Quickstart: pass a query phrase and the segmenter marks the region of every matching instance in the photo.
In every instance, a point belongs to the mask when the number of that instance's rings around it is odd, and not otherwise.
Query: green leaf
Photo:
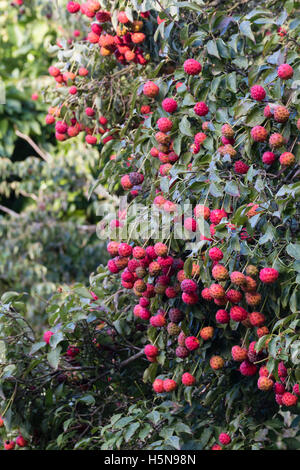
[[[251,25],[250,21],[246,20],[247,21],[243,21],[239,26],[240,30],[243,35],[247,37],[255,43],[255,38],[252,31],[251,26]]]

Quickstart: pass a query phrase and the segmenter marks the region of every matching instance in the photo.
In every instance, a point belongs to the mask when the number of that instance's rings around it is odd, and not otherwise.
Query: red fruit
[[[225,362],[223,358],[220,356],[213,356],[210,360],[210,365],[212,369],[217,370],[218,370],[224,367]]]
[[[24,438],[22,435],[19,435],[16,440],[16,444],[20,447],[25,447],[29,444],[28,443]]]
[[[262,282],[267,284],[275,282],[278,279],[279,273],[276,269],[272,268],[262,268],[264,269],[260,270],[259,277]]]
[[[197,349],[198,348],[200,343],[199,339],[193,336],[190,336],[185,339],[185,346],[189,351],[193,351]]]
[[[212,210],[210,213],[210,220],[212,224],[218,225],[221,221],[223,218],[227,218],[227,213],[222,209],[215,209],[217,210]]]
[[[85,109],[85,112],[88,117],[93,117],[95,114],[95,110],[92,108],[89,107]]]
[[[281,406],[283,404],[282,399],[282,395],[278,394],[275,395],[275,399],[277,403],[277,404]]]
[[[152,386],[154,391],[157,393],[163,393],[164,391],[164,381],[161,379],[155,379]]]
[[[85,139],[86,143],[87,143],[91,145],[96,145],[97,143],[97,137],[96,137],[92,135],[86,135]]]
[[[213,298],[210,293],[209,288],[204,288],[201,292],[201,294],[202,298],[203,298],[208,301],[214,300],[213,299]]]
[[[164,132],[169,132],[172,128],[173,124],[171,120],[167,118],[163,117],[157,120],[157,126],[161,132],[166,133]]]
[[[232,357],[234,361],[241,362],[246,360],[248,356],[248,352],[246,348],[243,348],[239,346],[233,346],[231,351]]]
[[[233,306],[230,310],[230,317],[233,321],[240,322],[244,321],[247,318],[248,314],[246,310],[242,307],[238,306]]]
[[[255,142],[263,142],[267,140],[268,133],[266,129],[264,127],[260,126],[256,126],[252,128],[251,132],[251,136]]]
[[[288,109],[284,106],[276,106],[275,110],[274,111],[274,117],[275,121],[280,123],[284,123],[287,121],[288,121],[290,113],[289,113]]]
[[[205,221],[206,220],[209,218],[210,214],[210,209],[207,207],[201,204],[199,204],[195,206],[194,211],[194,215],[196,218],[200,217],[204,217]]]
[[[200,330],[200,335],[203,340],[206,341],[212,338],[214,333],[214,328],[212,327],[205,327]]]
[[[299,384],[295,384],[293,387],[293,393],[297,395],[298,396],[300,396],[300,389]]]
[[[199,116],[204,116],[209,113],[209,108],[207,106],[204,102],[198,102],[194,107],[194,112]]]
[[[238,271],[235,271],[230,274],[230,278],[232,283],[238,286],[242,286],[245,284],[246,280],[244,274]]]
[[[186,386],[193,386],[195,384],[196,380],[196,378],[192,375],[189,373],[187,372],[182,375],[182,384]]]
[[[4,421],[1,415],[0,417],[0,428],[4,426]]]
[[[107,265],[108,269],[111,273],[115,274],[119,272],[119,269],[115,263],[115,261],[113,260],[109,260]]]
[[[284,385],[282,383],[278,382],[277,382],[275,383],[274,384],[273,389],[275,394],[278,395],[282,395],[284,394],[286,390]]]
[[[143,91],[144,95],[153,98],[157,96],[159,92],[159,88],[154,82],[150,81],[149,81],[144,84]]]
[[[257,367],[253,364],[247,360],[246,360],[242,362],[239,369],[242,375],[247,376],[251,376],[255,375],[257,371]]]
[[[51,331],[46,331],[43,336],[43,339],[46,344],[49,344],[51,336],[55,334]]]
[[[217,262],[223,259],[224,254],[223,253],[219,248],[215,247],[214,247],[210,249],[208,253],[210,258],[214,261]]]
[[[219,281],[223,281],[227,279],[228,277],[228,271],[224,265],[220,264],[217,264],[213,267],[212,272],[212,276],[215,280]]]
[[[190,352],[183,346],[178,346],[176,349],[175,354],[176,352],[176,356],[183,359],[189,356]]]
[[[177,109],[177,104],[176,100],[175,100],[171,98],[167,98],[162,101],[162,107],[166,112],[171,113],[175,112]]]
[[[69,1],[67,5],[67,9],[69,13],[73,14],[78,12],[80,9],[80,4],[76,2],[70,1]]]
[[[282,147],[285,143],[286,141],[284,137],[279,133],[275,133],[270,136],[269,141],[270,146],[274,148],[278,148]]]
[[[231,440],[230,436],[226,433],[221,433],[219,436],[219,441],[222,445],[226,445],[230,444]]]
[[[129,20],[125,12],[123,11],[122,11],[118,13],[117,18],[120,23],[125,24],[129,22]]]
[[[211,296],[215,299],[220,299],[225,297],[225,291],[223,287],[219,284],[213,283],[209,288],[209,292]]]
[[[212,450],[223,450],[221,446],[218,444],[214,444],[211,449]]]
[[[248,172],[249,168],[249,166],[247,164],[240,160],[237,160],[234,164],[234,171],[238,174],[246,174]]]
[[[69,89],[69,94],[73,95],[77,94],[77,87],[75,86],[71,86]]]
[[[288,407],[294,406],[297,404],[298,398],[298,397],[293,394],[289,392],[285,392],[282,396],[282,404]]]
[[[274,384],[273,380],[269,378],[264,376],[260,376],[257,383],[258,388],[263,391],[268,391],[272,389]]]
[[[276,157],[274,153],[269,151],[266,152],[265,151],[262,157],[262,160],[264,164],[266,164],[271,165],[276,159]]]
[[[157,347],[153,345],[146,345],[144,349],[144,352],[147,356],[154,357],[158,355],[159,351]]]
[[[163,382],[163,386],[165,391],[168,392],[174,391],[176,389],[177,385],[177,384],[174,380],[170,379],[165,379]]]
[[[137,246],[133,248],[132,252],[132,256],[137,259],[141,259],[145,257],[146,253],[145,249],[141,247]]]
[[[283,377],[283,378],[287,376],[287,370],[283,362],[280,362],[278,365],[278,373],[279,377]]]
[[[290,166],[294,164],[296,159],[295,160],[295,156],[290,152],[283,152],[285,153],[281,154],[279,160],[281,165],[286,166]]]
[[[265,98],[266,94],[265,90],[262,86],[258,85],[255,85],[250,88],[251,97],[254,99],[258,101],[262,101]]]
[[[230,317],[229,313],[225,310],[223,309],[219,309],[216,313],[216,321],[221,324],[225,324],[229,323],[230,319]]]
[[[15,447],[15,443],[14,441],[10,441],[8,440],[4,442],[4,449],[7,450],[13,450]]]
[[[86,68],[82,67],[80,68],[79,68],[78,72],[79,76],[84,77],[88,75],[89,73],[89,72]]]
[[[188,293],[184,293],[183,292],[182,297],[183,302],[189,305],[194,305],[198,302],[199,298],[197,294],[193,293],[189,294]]]
[[[118,252],[119,256],[128,257],[132,254],[132,247],[126,243],[120,243],[118,246]]]
[[[288,64],[282,64],[278,67],[277,72],[278,77],[282,79],[282,80],[286,80],[292,77],[294,72],[292,67]]]
[[[196,220],[191,217],[190,218],[186,218],[184,221],[184,228],[189,231],[192,232],[196,232],[197,228],[197,224]]]
[[[50,66],[48,70],[49,74],[54,77],[56,77],[60,75],[60,71],[57,67],[51,66]]]
[[[148,105],[144,105],[142,106],[141,107],[141,114],[147,114],[151,112],[151,107]]]
[[[197,75],[201,72],[202,68],[201,64],[197,61],[194,59],[187,59],[184,63],[183,65],[184,69],[185,72],[190,75]]]
[[[55,121],[54,115],[53,117],[51,114],[47,114],[45,120],[46,124],[49,125],[53,124]]]
[[[166,322],[165,317],[163,315],[159,314],[156,315],[151,317],[150,320],[150,324],[154,327],[158,328],[159,327],[165,326]]]
[[[269,334],[269,329],[265,326],[264,326],[260,328],[257,328],[256,333],[259,338],[268,334]]]
[[[265,323],[266,319],[264,315],[262,313],[258,312],[252,312],[249,316],[249,320],[252,326],[259,327],[263,325]]]
[[[273,116],[273,115],[272,111],[269,105],[267,105],[264,109],[264,116],[268,118],[272,118]]]
[[[229,289],[231,290],[227,291],[226,296],[227,300],[235,304],[239,303],[242,299],[242,293],[234,289]]]

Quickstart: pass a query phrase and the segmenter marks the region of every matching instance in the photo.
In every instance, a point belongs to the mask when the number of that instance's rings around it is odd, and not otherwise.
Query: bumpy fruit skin
[[[257,101],[261,101],[264,100],[265,96],[266,96],[266,92],[264,88],[262,86],[258,85],[255,85],[251,87],[250,92],[251,93],[251,97]]]
[[[159,92],[159,88],[154,82],[150,81],[149,81],[144,84],[143,91],[144,95],[149,96],[147,97],[153,98],[157,96]]]
[[[196,115],[200,116],[204,116],[209,113],[209,108],[207,106],[204,102],[198,102],[194,107],[194,111]]]
[[[263,325],[265,323],[266,319],[264,315],[262,313],[258,312],[253,312],[249,315],[249,319],[252,326],[259,327]]]
[[[213,298],[210,293],[209,288],[204,288],[201,292],[201,294],[202,298],[208,301],[214,300],[213,299]]]
[[[184,228],[189,231],[192,232],[196,232],[198,226],[196,220],[191,217],[184,219]]]
[[[188,59],[183,63],[184,71],[189,75],[197,75],[201,72],[202,68],[201,64],[196,60],[194,59]]]
[[[211,259],[212,260],[217,262],[223,259],[224,255],[222,251],[218,248],[216,247],[214,247],[209,250],[208,254]]]
[[[163,393],[165,391],[164,388],[164,381],[161,379],[155,379],[152,386],[154,391],[157,393]]]
[[[171,113],[175,112],[177,109],[177,105],[178,107],[176,100],[175,100],[171,98],[165,98],[162,102],[162,107],[166,112]]]
[[[221,324],[225,324],[229,323],[230,319],[230,315],[229,314],[226,310],[223,309],[219,309],[216,313],[216,322]]]
[[[293,392],[295,395],[300,396],[300,388],[299,384],[295,384],[293,387]]]
[[[178,323],[183,320],[184,316],[184,314],[180,309],[176,308],[171,308],[168,313],[170,321],[174,323]]]
[[[190,352],[183,346],[178,346],[176,349],[175,353],[177,357],[184,359],[185,358],[189,356]]]
[[[266,284],[274,283],[278,278],[279,274],[279,273],[276,269],[272,268],[262,268],[264,269],[260,270],[259,277],[262,282]]]
[[[185,338],[185,346],[189,351],[193,351],[197,349],[198,348],[200,343],[199,339],[193,336],[192,336]]]
[[[290,113],[289,113],[288,109],[284,106],[277,106],[274,111],[274,117],[275,121],[280,123],[284,123],[287,121],[288,121]]]
[[[28,444],[28,443],[24,438],[22,435],[19,435],[16,439],[16,444],[20,447],[22,448],[27,446]]]
[[[158,118],[157,125],[158,129],[163,133],[168,132],[172,129],[173,124],[171,120],[167,118],[163,117],[159,119]]]
[[[225,297],[225,291],[223,287],[219,284],[212,284],[209,288],[209,292],[211,296],[215,299],[220,299]]]
[[[270,106],[268,104],[264,109],[264,116],[268,118],[272,118],[273,116],[273,114]]]
[[[255,375],[257,371],[257,367],[253,364],[247,360],[246,360],[242,362],[239,369],[242,375],[247,376],[251,376]]]
[[[225,363],[223,358],[220,356],[213,356],[210,360],[210,367],[215,370],[218,370],[223,368]]]
[[[158,328],[164,326],[165,326],[166,322],[165,317],[163,315],[159,314],[156,315],[150,318],[150,324],[154,327]]]
[[[4,444],[4,449],[7,450],[13,450],[15,447],[15,441],[5,441]]]
[[[277,72],[278,77],[282,79],[282,80],[286,80],[292,77],[294,72],[292,67],[288,64],[282,64],[278,67]]]
[[[293,394],[289,392],[285,392],[282,396],[282,404],[288,407],[294,406],[297,404],[298,398],[298,397]]]
[[[205,327],[200,330],[200,335],[203,340],[206,341],[212,338],[214,334],[214,328],[212,327]]]
[[[269,139],[269,145],[274,148],[278,148],[282,147],[285,143],[285,138],[279,133],[275,133],[271,135]]]
[[[218,444],[214,444],[211,449],[212,450],[223,450],[221,446]]]
[[[234,136],[234,131],[230,125],[228,124],[224,124],[221,129],[222,135],[229,139],[233,138]]]
[[[218,281],[222,281],[226,280],[229,276],[229,275],[228,271],[224,265],[220,264],[216,264],[213,268],[212,271],[212,275],[214,279]]]
[[[177,386],[177,384],[174,380],[170,379],[165,379],[163,382],[164,391],[166,392],[170,392],[175,390]]]
[[[159,351],[157,347],[153,345],[146,345],[144,349],[145,356],[146,355],[152,357],[153,357],[157,356]]]
[[[219,436],[219,440],[220,444],[225,445],[226,445],[230,444],[231,440],[231,437],[226,433],[221,433]]]
[[[238,362],[242,362],[246,360],[248,356],[248,352],[246,348],[241,347],[237,345],[235,346],[233,346],[231,352],[233,360]]]
[[[281,154],[279,160],[281,165],[286,166],[290,166],[294,164],[295,162],[295,156],[290,152],[283,152],[285,153]]]
[[[212,210],[210,213],[210,220],[212,224],[218,225],[221,221],[223,218],[227,218],[227,214],[224,209],[215,209],[217,210]]]
[[[194,215],[196,218],[200,217],[204,217],[205,221],[206,220],[209,218],[210,214],[210,209],[204,205],[200,204],[198,205],[196,205],[194,209]]]
[[[281,361],[278,365],[278,374],[280,378],[283,378],[287,377],[287,370],[283,362]]]
[[[275,395],[275,400],[278,405],[282,406],[283,404],[282,399],[282,395],[278,394]]]
[[[276,159],[276,157],[274,153],[269,151],[266,152],[265,151],[262,157],[262,160],[264,164],[271,165]]]
[[[278,395],[282,395],[284,394],[286,390],[284,385],[283,384],[279,382],[275,382],[273,386],[274,393]]]
[[[238,174],[242,174],[242,175],[247,173],[250,167],[245,163],[241,160],[239,160],[234,163],[234,171]]]
[[[182,375],[182,384],[186,386],[193,386],[195,384],[196,380],[194,376],[187,372]]]
[[[198,287],[196,282],[190,279],[186,279],[182,281],[181,286],[181,290],[186,293],[192,293],[196,292],[197,288]]]
[[[233,271],[230,275],[231,282],[236,285],[239,286],[241,286],[245,284],[246,280],[244,274],[238,271]]]
[[[242,307],[238,306],[233,306],[230,310],[230,318],[234,321],[239,322],[243,321],[247,318],[248,314],[246,310]]]
[[[260,126],[256,126],[252,128],[251,132],[251,136],[255,142],[263,142],[267,140],[268,133],[266,129],[264,127]]]
[[[272,380],[269,378],[264,376],[260,376],[257,383],[258,388],[263,391],[268,391],[272,389],[274,384],[273,380]]]
[[[167,331],[170,336],[178,336],[181,331],[180,325],[179,327],[176,323],[174,323],[170,322],[167,327]]]

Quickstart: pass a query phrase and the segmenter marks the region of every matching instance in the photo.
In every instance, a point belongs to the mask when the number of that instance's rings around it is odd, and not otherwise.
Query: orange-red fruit
[[[249,314],[249,320],[252,326],[256,327],[260,327],[261,326],[265,323],[266,319],[264,315],[262,313],[258,312],[251,312],[253,313]]]
[[[214,332],[214,328],[212,327],[205,327],[200,330],[200,334],[201,338],[205,341],[211,339],[213,336]]]
[[[267,377],[263,376],[260,376],[257,383],[258,388],[263,391],[267,391],[272,389],[274,384],[273,380]]]
[[[236,345],[237,346],[233,346],[231,351],[232,357],[234,361],[241,362],[247,359],[248,355],[248,353],[247,349]]]
[[[260,126],[256,126],[252,128],[251,132],[251,136],[255,142],[263,142],[267,140],[268,133],[266,129],[264,127]]]
[[[238,271],[235,271],[230,274],[230,276],[231,282],[236,285],[240,286],[244,284],[245,284],[246,280],[244,274]]]
[[[279,160],[281,165],[286,166],[290,166],[294,164],[295,162],[295,156],[290,152],[283,152],[285,153],[281,154]]]
[[[163,393],[165,391],[164,388],[164,381],[161,379],[155,379],[152,386],[154,391],[157,393]]]
[[[205,221],[206,220],[209,218],[210,214],[210,209],[204,205],[200,204],[199,204],[195,206],[194,211],[194,215],[196,218],[200,217],[204,217]]]
[[[183,63],[184,71],[189,75],[197,75],[201,72],[202,68],[201,64],[196,60],[194,59],[188,59]]]
[[[163,381],[163,385],[164,391],[169,392],[176,390],[177,384],[174,380],[170,379],[166,379]]]
[[[153,98],[157,96],[159,92],[159,87],[154,83],[155,82],[149,81],[145,83],[143,89],[143,93],[147,96]]]
[[[285,392],[282,396],[282,401],[283,405],[290,407],[291,406],[295,406],[297,402],[298,398],[298,397],[289,392]]]
[[[282,64],[278,67],[277,71],[278,77],[282,79],[282,80],[286,80],[292,77],[294,72],[292,67],[288,64]]]
[[[196,378],[192,375],[189,373],[187,372],[182,375],[182,384],[186,386],[193,386],[195,384],[196,380]]]
[[[255,85],[250,88],[251,97],[254,99],[258,101],[262,101],[265,98],[266,94],[265,90],[262,86],[258,85]]]
[[[276,281],[278,279],[279,273],[276,269],[272,268],[264,268],[260,270],[259,276],[260,280],[264,283],[272,283]]]
[[[271,135],[269,139],[269,145],[274,148],[278,148],[282,147],[285,143],[285,138],[279,133],[275,133]]]
[[[284,106],[277,106],[274,111],[274,118],[277,122],[281,123],[285,123],[289,118],[290,113],[289,113],[288,109]]]
[[[215,280],[219,281],[223,281],[227,279],[229,275],[228,272],[227,268],[223,265],[221,264],[217,264],[213,267],[212,271],[212,275]]]
[[[225,297],[225,291],[223,287],[221,285],[217,284],[212,284],[209,288],[209,292],[211,296],[215,299],[219,299]]]
[[[217,370],[221,369],[223,368],[225,363],[223,358],[220,356],[213,356],[210,360],[210,365],[212,369]]]

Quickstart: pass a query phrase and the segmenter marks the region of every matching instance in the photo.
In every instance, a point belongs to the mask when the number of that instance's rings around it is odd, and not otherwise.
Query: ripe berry
[[[201,292],[201,294],[202,298],[208,301],[214,300],[213,299],[213,298],[210,293],[209,288],[204,288]]]
[[[227,291],[226,296],[227,300],[230,302],[235,304],[239,303],[242,299],[242,293],[234,289],[231,289]]]
[[[300,396],[300,389],[299,384],[295,384],[293,387],[293,393],[297,395],[298,396]]]
[[[176,356],[183,359],[189,356],[190,353],[188,349],[183,346],[178,346],[176,349],[175,354],[176,352]],[[179,334],[178,339],[180,336]]]
[[[69,94],[73,95],[77,94],[77,87],[75,86],[71,86],[69,89]]]
[[[238,174],[246,174],[248,171],[250,167],[245,163],[241,160],[237,160],[234,164],[234,171]]]
[[[274,384],[273,380],[272,380],[269,378],[264,376],[260,376],[257,383],[258,388],[263,391],[267,391],[272,389]]]
[[[204,217],[205,221],[206,220],[209,218],[210,214],[210,209],[207,207],[201,204],[199,204],[195,206],[194,211],[194,215],[196,218],[200,217]]]
[[[220,223],[223,218],[227,218],[227,213],[222,209],[215,209],[217,210],[212,210],[210,213],[210,219],[211,223],[217,225]]]
[[[261,298],[262,298],[261,294],[257,292],[247,292],[245,295],[245,300],[248,305],[255,307],[261,302]]]
[[[158,118],[157,125],[158,129],[163,133],[168,132],[172,129],[173,124],[171,120],[167,118],[163,117],[159,119]]]
[[[194,59],[189,59],[185,61],[183,65],[184,69],[185,72],[190,75],[197,75],[201,72],[202,68],[201,64],[197,61]]]
[[[4,442],[4,449],[7,450],[13,450],[15,447],[15,441],[10,441],[8,440]]]
[[[131,255],[132,253],[132,247],[126,243],[120,243],[118,246],[118,252],[119,256],[127,257]]]
[[[213,356],[210,360],[210,365],[212,369],[217,370],[218,370],[224,367],[225,362],[223,358],[220,356]]]
[[[290,166],[294,164],[295,162],[295,156],[290,152],[283,152],[285,153],[281,154],[279,160],[281,165],[286,166]]]
[[[144,353],[148,356],[153,357],[157,356],[159,351],[157,347],[153,345],[146,345],[144,349]]]
[[[209,256],[213,261],[217,262],[223,259],[224,254],[223,253],[219,248],[215,247],[214,247],[210,249],[208,253]]]
[[[197,294],[193,293],[189,294],[184,292],[182,295],[182,298],[183,302],[189,305],[194,305],[198,302],[199,298]]]
[[[262,160],[264,164],[266,164],[271,165],[276,159],[276,157],[274,153],[269,151],[266,152],[265,151],[262,157]]]
[[[266,96],[266,92],[265,90],[262,86],[258,85],[255,85],[250,88],[251,97],[257,101],[262,101],[265,97]]]
[[[153,98],[157,96],[159,92],[159,88],[154,82],[150,81],[149,81],[144,84],[143,91],[144,95]]]
[[[298,398],[298,397],[289,392],[285,392],[282,396],[282,404],[288,407],[294,406],[297,404]]]
[[[220,299],[224,297],[225,297],[225,291],[223,287],[219,284],[215,284],[214,282],[209,288],[209,292],[211,296],[215,299]]]
[[[220,264],[217,264],[213,267],[212,272],[212,276],[215,280],[219,281],[223,281],[227,279],[228,277],[228,271],[224,265]]]
[[[272,268],[262,268],[264,269],[260,270],[259,277],[262,282],[267,284],[275,282],[278,279],[279,273],[276,269]]]
[[[196,220],[191,217],[190,218],[186,218],[184,221],[184,228],[189,231],[192,232],[196,232],[197,228],[197,224]]]
[[[80,4],[76,2],[72,1],[69,1],[67,5],[67,9],[69,13],[73,14],[77,13],[80,9]]]
[[[248,352],[246,348],[243,348],[237,345],[238,346],[233,346],[231,352],[233,360],[238,362],[242,362],[246,360],[248,356]]]
[[[260,126],[256,126],[252,128],[251,132],[251,136],[255,142],[263,142],[267,140],[268,133],[266,129],[264,127]]]
[[[185,346],[189,351],[193,351],[198,348],[200,343],[199,339],[193,336],[190,336],[185,339]]]
[[[194,107],[194,112],[199,116],[204,116],[209,113],[209,108],[207,106],[204,102],[198,102]]]
[[[221,309],[216,312],[216,321],[221,324],[225,324],[229,323],[230,319],[230,315],[229,314],[226,310],[222,309]]]
[[[28,443],[24,438],[22,435],[19,435],[16,439],[16,443],[19,447],[23,448],[21,447],[25,447],[29,444]]]
[[[288,121],[290,113],[289,113],[288,109],[284,106],[277,106],[274,111],[274,120],[280,123],[284,123],[287,121]]]
[[[241,286],[245,284],[246,280],[244,274],[238,271],[235,271],[230,274],[230,278],[232,283],[238,286]]]
[[[50,339],[52,335],[53,335],[55,334],[51,331],[46,331],[43,336],[43,339],[46,344],[49,344],[50,343]]]
[[[242,375],[247,376],[251,376],[255,375],[257,371],[257,367],[246,359],[246,360],[242,362],[239,369]]]
[[[218,444],[214,444],[211,449],[212,450],[223,450],[221,446]]]
[[[164,391],[169,392],[176,390],[177,384],[174,380],[170,379],[166,379],[163,381],[163,385]]]
[[[166,322],[165,317],[163,315],[159,314],[156,315],[151,317],[150,320],[150,324],[154,327],[158,328],[164,326],[165,326]]]
[[[196,380],[196,378],[192,375],[189,373],[187,372],[182,375],[182,384],[186,386],[193,386],[195,384]]]
[[[264,315],[262,313],[258,312],[252,312],[249,316],[249,320],[252,326],[256,327],[260,327],[261,326],[265,323],[266,319]]]
[[[264,116],[268,118],[272,118],[273,116],[273,114],[270,106],[268,104],[264,109]]]
[[[230,436],[226,433],[221,433],[219,436],[219,441],[222,445],[226,445],[230,444],[231,440]]]
[[[279,382],[275,382],[273,386],[274,393],[279,395],[283,395],[284,394],[286,390],[284,385],[283,384]]]
[[[214,328],[212,327],[205,327],[200,330],[200,335],[203,340],[206,341],[212,338],[214,333]]]
[[[282,80],[286,80],[292,77],[294,72],[292,67],[288,64],[282,64],[278,67],[277,72],[278,77],[282,79]]]
[[[161,379],[155,379],[152,386],[154,391],[157,393],[163,393],[164,391],[164,381]]]
[[[175,112],[177,109],[177,103],[174,99],[170,98],[167,98],[162,101],[162,107],[166,112],[171,113]]]
[[[248,314],[246,310],[242,307],[238,306],[233,306],[230,310],[230,318],[234,321],[239,322],[243,321],[247,318]]]
[[[282,147],[285,143],[286,142],[284,137],[279,133],[275,133],[271,135],[269,139],[269,145],[274,148],[278,148]]]
[[[145,257],[146,253],[145,249],[141,247],[137,246],[133,248],[132,252],[132,256],[137,259],[141,259]]]

